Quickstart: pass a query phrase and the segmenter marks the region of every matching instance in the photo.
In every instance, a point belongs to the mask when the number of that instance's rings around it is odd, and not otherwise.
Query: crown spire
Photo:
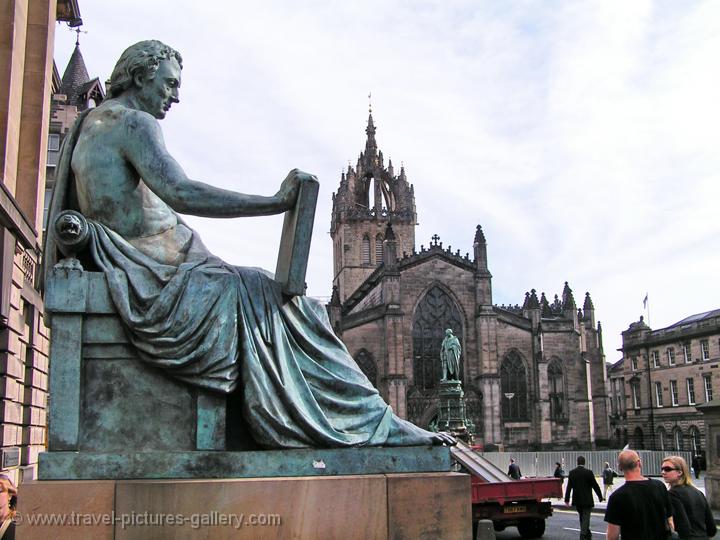
[[[377,153],[377,144],[375,138],[376,129],[374,123],[372,113],[371,93],[368,94],[369,104],[369,111],[368,122],[366,130],[367,138],[365,151],[365,155],[368,157],[375,156]]]

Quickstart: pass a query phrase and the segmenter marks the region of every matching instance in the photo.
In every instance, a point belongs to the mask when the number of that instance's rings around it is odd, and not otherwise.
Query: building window
[[[688,378],[686,382],[687,384],[688,403],[689,405],[693,405],[697,402],[695,400],[694,379],[692,378]]]
[[[381,235],[377,235],[375,240],[375,244],[376,264],[378,265],[383,262],[383,239]]]
[[[651,353],[653,367],[657,368],[660,367],[659,358],[659,352],[654,350]]]
[[[671,402],[672,406],[677,406],[679,405],[679,401],[677,381],[675,380],[671,380],[670,383]]]
[[[371,353],[364,349],[362,349],[356,354],[355,360],[358,366],[374,386],[377,386],[377,367],[375,362]]]
[[[60,135],[58,134],[49,134],[48,141],[48,150],[51,151],[59,151],[60,147]]]
[[[633,371],[637,371],[638,369],[638,362],[637,357],[632,357],[631,360],[631,367]]]
[[[666,441],[666,435],[665,431],[663,427],[659,427],[657,431],[658,435],[658,450],[663,451],[665,451]]]
[[[504,359],[501,365],[501,384],[502,418],[507,421],[510,420],[526,420],[528,416],[527,411],[527,389],[526,370],[523,361],[517,352],[511,351]]]
[[[692,360],[690,346],[689,342],[682,345],[683,350],[683,354],[685,363],[690,363]]]
[[[672,366],[675,365],[675,353],[674,348],[669,348],[668,347],[667,352],[668,365]]]
[[[701,340],[700,345],[701,343],[701,346],[702,360],[705,361],[710,359],[709,347],[709,343],[708,340]]]
[[[362,264],[371,264],[370,253],[370,241],[369,236],[365,235],[362,240],[362,254],[361,252],[362,260]]]
[[[660,382],[656,382],[655,385],[656,403],[658,408],[664,407],[663,406],[662,386]]]
[[[626,397],[625,390],[624,379],[616,379],[617,387],[617,401],[618,413],[622,415],[625,413],[626,405]]]
[[[696,426],[691,426],[690,431],[690,437],[692,448],[693,455],[699,455],[702,450],[701,438],[701,434],[699,430]]]
[[[562,367],[560,361],[553,359],[548,366],[548,378],[550,409],[550,419],[559,419],[565,417],[564,398],[564,380]]]
[[[683,451],[683,440],[681,428],[677,427],[673,431],[673,442],[674,446],[673,450],[678,451]]]
[[[642,429],[639,427],[637,427],[634,432],[634,448],[639,449],[644,449],[644,435]]]
[[[708,402],[713,400],[713,396],[712,381],[711,374],[703,376],[705,395],[705,401]]]
[[[639,384],[636,382],[631,384],[631,390],[632,394],[633,406],[635,409],[639,409],[641,407],[640,394]]]

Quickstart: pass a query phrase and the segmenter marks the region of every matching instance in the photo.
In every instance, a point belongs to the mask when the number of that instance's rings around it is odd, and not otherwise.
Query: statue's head
[[[148,40],[136,43],[125,50],[116,64],[109,82],[108,94],[110,98],[115,98],[130,90],[146,93],[144,97],[157,103],[145,103],[151,110],[144,109],[157,118],[163,118],[171,103],[178,101],[177,92],[180,81],[180,71],[182,67],[182,58],[179,52],[157,40]],[[170,88],[163,88],[167,84]]]
[[[445,334],[448,337],[453,335],[453,333],[452,329],[446,329]]]

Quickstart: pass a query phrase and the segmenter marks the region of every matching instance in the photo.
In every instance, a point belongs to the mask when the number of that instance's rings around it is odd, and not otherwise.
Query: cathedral
[[[488,266],[486,239],[479,224],[474,234],[472,257],[445,247],[436,234],[428,247],[415,248],[415,229],[417,222],[414,187],[409,182],[403,166],[397,175],[390,160],[386,163],[376,141],[376,128],[370,111],[365,148],[353,169],[349,164],[333,197],[330,234],[333,242],[333,292],[328,310],[334,327],[359,365],[398,415],[426,428],[432,428],[438,417],[438,390],[441,377],[440,346],[446,329],[452,329],[461,342],[460,377],[465,392],[468,417],[474,425],[475,443],[486,447],[522,450],[551,448],[584,449],[607,446],[609,437],[605,364],[600,323],[596,323],[595,308],[588,292],[579,310],[568,282],[552,302],[534,290],[525,293],[523,305],[508,306],[492,304],[492,277]]]

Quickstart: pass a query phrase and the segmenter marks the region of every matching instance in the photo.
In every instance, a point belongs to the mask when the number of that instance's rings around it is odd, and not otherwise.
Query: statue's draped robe
[[[455,335],[450,337],[445,337],[441,345],[441,353],[447,366],[448,376],[451,374],[457,379],[459,380],[461,347],[458,339]]]
[[[141,252],[115,232],[97,221],[88,220],[90,232],[89,250],[95,263],[105,275],[114,305],[141,360],[186,383],[223,393],[239,392],[242,396],[244,418],[254,439],[260,445],[273,448],[428,444],[428,433],[397,417],[358,367],[343,344],[334,334],[324,308],[319,302],[303,297],[283,298],[280,285],[259,269],[234,267],[201,249],[178,266],[162,264]],[[61,209],[71,205],[73,179],[69,161],[79,130],[79,121],[66,138],[61,154],[51,208],[49,225]],[[55,264],[55,234],[50,231],[46,245],[46,265]]]

